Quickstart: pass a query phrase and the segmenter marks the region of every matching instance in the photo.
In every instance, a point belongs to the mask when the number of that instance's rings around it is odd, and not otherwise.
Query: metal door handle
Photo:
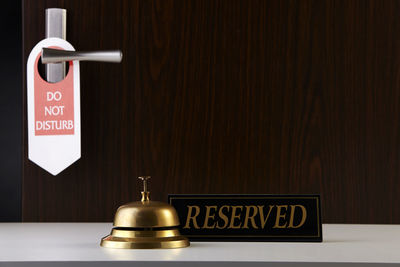
[[[75,60],[84,61],[94,61],[109,62],[118,63],[122,61],[122,53],[120,50],[100,51],[81,52],[77,51],[71,51],[56,49],[46,48],[42,48],[42,53],[41,57],[42,63],[46,64],[51,63],[58,63],[62,62]]]

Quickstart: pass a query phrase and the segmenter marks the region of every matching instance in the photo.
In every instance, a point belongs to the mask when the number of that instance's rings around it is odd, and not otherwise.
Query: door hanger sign
[[[38,64],[41,54],[42,47],[49,47],[67,50],[76,51],[71,44],[64,40],[59,38],[48,38],[39,42],[32,50],[29,56],[27,64],[27,95],[28,129],[28,156],[30,160],[53,175],[57,175],[81,157],[81,139],[80,116],[80,84],[79,61],[73,61],[69,62],[69,70],[64,80],[56,83],[50,83],[46,81],[39,75],[38,68]]]

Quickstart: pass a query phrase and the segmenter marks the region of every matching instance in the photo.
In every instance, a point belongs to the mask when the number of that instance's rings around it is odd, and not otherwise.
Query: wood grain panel
[[[324,223],[400,223],[397,205],[400,201],[400,131],[399,127],[400,97],[400,1],[275,1],[161,0],[35,1],[23,0],[24,65],[30,50],[44,35],[44,10],[48,7],[62,7],[68,10],[67,38],[77,50],[122,49],[125,57],[121,65],[81,62],[82,141],[82,158],[55,178],[27,160],[26,117],[24,121],[23,221],[111,221],[116,208],[123,203],[137,199],[140,184],[135,177],[139,175],[153,175],[150,186],[152,198],[165,201],[168,193],[317,193],[322,195]]]

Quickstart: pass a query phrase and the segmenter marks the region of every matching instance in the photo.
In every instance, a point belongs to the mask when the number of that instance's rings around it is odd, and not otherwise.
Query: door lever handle
[[[94,61],[107,62],[118,63],[122,61],[122,53],[120,50],[98,51],[92,51],[88,52],[80,51],[70,51],[57,49],[47,48],[42,48],[41,60],[43,64],[53,63],[57,63],[76,60],[83,61]]]

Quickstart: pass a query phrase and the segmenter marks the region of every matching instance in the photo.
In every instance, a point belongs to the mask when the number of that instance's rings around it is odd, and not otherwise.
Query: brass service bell
[[[102,239],[100,245],[104,247],[111,248],[138,249],[171,248],[180,248],[189,246],[190,244],[187,238],[181,235],[178,228],[179,224],[179,220],[175,209],[171,206],[163,202],[153,201],[149,200],[149,193],[147,189],[147,181],[151,176],[138,177],[143,180],[144,189],[141,193],[142,196],[141,201],[131,202],[124,205],[120,206],[116,212],[114,220],[114,226],[110,234]]]

